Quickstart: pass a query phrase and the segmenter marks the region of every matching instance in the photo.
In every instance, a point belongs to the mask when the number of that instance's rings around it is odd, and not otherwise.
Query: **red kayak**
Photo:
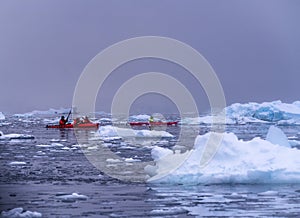
[[[61,128],[59,129],[64,128],[97,128],[99,127],[99,123],[81,123],[74,126],[72,123],[67,123],[69,124],[61,125],[47,125],[46,128]]]
[[[172,126],[174,125],[175,127],[178,123],[178,121],[169,121],[167,122],[157,121],[155,122],[149,122],[151,123],[147,122],[130,122],[128,123],[132,126],[147,126],[145,125],[149,126],[147,125],[155,126],[159,126],[163,125]]]

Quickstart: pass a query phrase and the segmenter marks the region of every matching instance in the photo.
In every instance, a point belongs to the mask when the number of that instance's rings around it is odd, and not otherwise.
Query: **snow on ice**
[[[269,141],[259,138],[255,138],[249,141],[240,140],[232,133],[224,133],[224,137],[219,148],[211,161],[205,166],[200,169],[200,159],[207,141],[212,134],[222,134],[220,133],[208,133],[204,135],[199,135],[196,139],[193,149],[184,153],[175,152],[166,148],[155,147],[152,151],[152,156],[156,163],[156,166],[148,166],[144,169],[150,176],[149,182],[168,183],[190,183],[194,184],[205,183],[248,183],[300,183],[300,150],[287,145],[286,136],[282,134],[275,135],[279,132],[277,128],[270,128],[268,136]]]

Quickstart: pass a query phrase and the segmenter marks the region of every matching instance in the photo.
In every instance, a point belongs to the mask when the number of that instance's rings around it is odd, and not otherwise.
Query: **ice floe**
[[[109,138],[116,139],[116,137],[122,138],[131,137],[146,137],[150,138],[152,137],[156,138],[157,137],[162,137],[171,138],[174,136],[173,135],[165,131],[159,131],[151,130],[153,131],[147,130],[134,130],[130,128],[122,128],[111,126],[100,126],[96,134],[96,136],[98,136],[105,139],[105,138]]]
[[[83,200],[87,200],[88,198],[87,196],[76,193],[68,194],[63,193],[59,193],[55,195],[57,196],[57,198],[61,200],[63,202],[73,202]]]
[[[194,148],[184,153],[176,152],[166,148],[155,147],[152,151],[152,156],[156,163],[156,166],[148,166],[144,169],[151,177],[148,182],[175,183],[191,183],[195,184],[202,183],[291,183],[300,183],[300,149],[288,147],[286,143],[285,134],[273,136],[278,130],[272,127],[269,131],[268,141],[260,138],[255,138],[249,141],[240,140],[232,133],[224,133],[221,145],[212,159],[206,166],[200,166],[200,160],[203,154],[204,149],[209,138],[213,134],[222,134],[220,133],[209,133],[197,137],[195,141]]]
[[[18,218],[33,218],[42,217],[42,214],[38,212],[25,211],[22,207],[18,207],[20,208],[15,208],[8,211],[2,211],[1,213],[1,217]]]
[[[0,131],[0,140],[11,140],[16,139],[23,140],[30,139],[34,139],[34,136],[33,135],[23,134],[18,134],[14,133],[10,134],[4,134],[4,133]]]
[[[1,111],[0,113],[0,120],[5,120],[5,117],[3,113]]]
[[[35,110],[31,112],[20,114],[14,114],[14,116],[19,117],[30,117],[40,115],[51,115],[64,114],[68,114],[70,110],[69,107],[67,110],[66,108],[54,109],[50,108],[52,109],[50,109],[46,111]]]

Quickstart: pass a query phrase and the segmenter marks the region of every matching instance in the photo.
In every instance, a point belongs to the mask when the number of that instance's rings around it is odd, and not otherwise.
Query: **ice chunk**
[[[150,116],[145,114],[141,114],[139,115],[134,115],[129,117],[129,121],[149,121]]]
[[[18,161],[14,161],[9,163],[11,165],[25,165],[26,163],[27,162]]]
[[[30,139],[34,139],[34,136],[25,134],[2,134],[4,133],[0,131],[0,140],[9,140],[18,139],[23,140]]]
[[[18,218],[33,218],[42,217],[42,214],[38,212],[24,211],[22,207],[18,207],[20,208],[15,208],[8,211],[2,211],[1,213],[1,217]]]
[[[282,130],[277,127],[273,126],[270,126],[270,127],[267,134],[266,140],[272,143],[272,144],[276,144],[281,146],[290,147],[291,147],[288,140],[287,136],[284,134]]]
[[[113,137],[120,137],[124,138],[129,137],[169,137],[169,138],[173,137],[173,135],[165,131],[158,131],[152,130],[154,131],[146,130],[134,130],[130,128],[122,128],[111,126],[100,126],[100,127],[97,132],[96,135],[102,137],[102,138]]]
[[[212,134],[222,134],[220,133],[207,133],[196,138],[194,148],[184,153],[177,153],[170,150],[160,149],[154,148],[152,154],[155,161],[155,166],[147,166],[145,170],[151,178],[148,180],[149,182],[170,183],[178,183],[182,184],[187,183],[197,184],[202,183],[290,183],[300,183],[300,149],[281,146],[259,138],[255,138],[249,141],[244,141],[240,140],[232,133],[224,133],[222,142],[213,159],[205,166],[200,166],[200,160],[203,154],[203,148]]]
[[[73,194],[66,194],[60,195],[56,198],[58,198],[63,202],[74,202],[80,200],[87,200],[88,198],[87,196],[76,193],[71,193]]]
[[[5,118],[4,114],[1,112],[0,113],[0,120],[4,120]]]

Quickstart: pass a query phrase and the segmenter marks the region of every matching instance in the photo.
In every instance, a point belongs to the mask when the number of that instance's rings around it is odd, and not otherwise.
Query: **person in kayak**
[[[85,116],[83,122],[84,123],[91,123],[91,121],[87,118],[89,117]]]
[[[81,123],[83,122],[79,119],[81,118],[76,117],[78,118],[75,118],[74,122],[73,120],[73,125],[76,126]]]
[[[59,122],[60,127],[61,126],[66,125],[66,124],[68,120],[66,120],[64,116],[61,116],[61,118]]]
[[[153,116],[150,116],[149,121],[149,130],[152,130],[152,125],[150,124],[154,122],[154,120]]]

